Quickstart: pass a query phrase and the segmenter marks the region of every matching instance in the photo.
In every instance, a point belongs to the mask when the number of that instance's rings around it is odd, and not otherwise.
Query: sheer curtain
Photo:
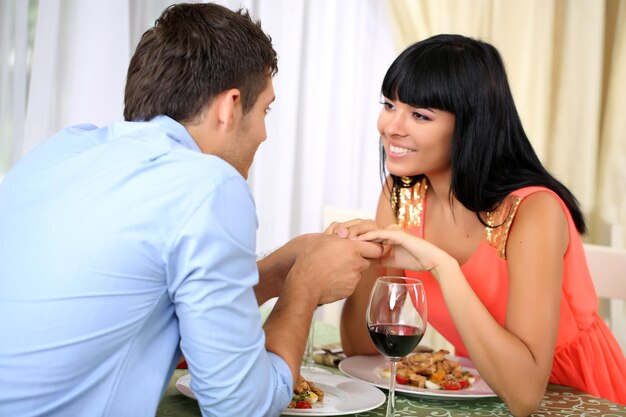
[[[24,154],[43,139],[64,127],[73,124],[88,122],[100,125],[109,123],[122,117],[123,89],[129,55],[129,23],[128,0],[112,0],[105,2],[86,2],[79,0],[48,0],[40,2],[35,39],[30,89],[26,110],[24,137],[21,150]]]
[[[376,121],[380,105],[380,87],[384,73],[395,56],[392,39],[389,32],[384,3],[376,0],[316,1],[296,0],[256,1],[254,11],[273,38],[279,57],[279,72],[275,80],[277,100],[268,118],[268,139],[257,155],[250,180],[257,203],[259,218],[259,250],[269,250],[297,234],[318,231],[322,228],[322,211],[324,206],[356,207],[374,211],[381,186],[378,171],[378,139]]]
[[[322,226],[322,208],[327,205],[358,207],[374,210],[380,188],[378,173],[378,137],[376,129],[380,85],[384,72],[395,54],[387,23],[384,3],[374,0],[319,1],[293,0],[257,0],[253,1],[217,1],[230,8],[247,7],[254,17],[261,19],[264,30],[272,36],[279,58],[279,72],[274,81],[277,99],[268,118],[268,140],[261,146],[250,174],[249,183],[255,196],[259,218],[258,248],[260,252],[270,251],[298,234],[320,231]],[[149,27],[170,2],[161,0],[112,0],[105,2],[87,2],[80,0],[45,0],[39,4],[29,92],[24,104],[23,119],[16,122],[16,129],[23,128],[23,135],[14,135],[12,143],[18,155],[22,155],[48,136],[68,125],[86,122],[103,125],[122,118],[124,85],[127,65],[135,46],[144,30]]]
[[[19,145],[23,139],[24,131],[24,119],[27,96],[32,47],[32,37],[37,7],[37,1],[3,0],[0,4],[0,180],[14,161],[20,156]]]

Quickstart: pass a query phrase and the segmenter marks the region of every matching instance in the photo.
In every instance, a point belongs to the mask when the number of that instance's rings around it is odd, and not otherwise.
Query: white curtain
[[[103,125],[122,118],[123,90],[129,56],[129,11],[128,0],[110,0],[106,2],[86,2],[79,0],[46,0],[39,3],[29,95],[26,109],[24,136],[21,149],[24,154],[42,140],[65,126],[86,122]]]
[[[389,33],[384,3],[376,0],[315,1],[299,0],[258,0],[254,1],[217,1],[230,8],[248,7],[254,17],[261,19],[264,30],[271,35],[279,57],[279,72],[274,82],[277,99],[268,118],[268,139],[258,152],[249,181],[256,200],[259,219],[258,248],[260,252],[270,251],[298,234],[322,230],[322,208],[327,205],[362,208],[373,211],[379,194],[377,117],[380,85],[385,71],[395,56],[394,46]],[[161,0],[110,0],[106,2],[87,2],[80,0],[46,0],[39,3],[30,85],[24,119],[19,126],[23,126],[23,137],[14,136],[13,143],[21,155],[50,135],[68,125],[85,122],[103,125],[122,118],[124,84],[128,62],[143,31],[152,24],[169,2]]]
[[[29,29],[29,5],[28,1],[8,0],[0,1],[0,181],[8,167],[19,157],[19,152],[16,148],[16,143],[21,143],[24,127],[24,112],[27,94],[30,45],[28,41]]]
[[[376,0],[313,1],[299,0],[255,1],[253,11],[262,21],[264,28],[273,38],[279,57],[279,72],[274,82],[277,99],[268,118],[268,140],[260,149],[254,164],[250,181],[256,200],[260,224],[259,235],[259,250],[268,251],[300,233],[320,231],[322,226],[322,211],[325,206],[353,207],[374,211],[381,188],[378,169],[378,139],[376,121],[380,105],[380,87],[385,71],[396,55],[389,31],[384,3]]]
[[[135,46],[143,32],[171,2],[166,0],[111,0],[104,2],[87,2],[80,0],[46,0],[38,2],[36,26],[28,96],[21,124],[16,123],[16,132],[12,139],[16,157],[23,155],[48,136],[69,125],[87,122],[100,126],[122,119],[123,105],[123,94],[127,67]],[[25,0],[13,0],[21,7],[29,3]],[[16,66],[16,73],[22,71]]]

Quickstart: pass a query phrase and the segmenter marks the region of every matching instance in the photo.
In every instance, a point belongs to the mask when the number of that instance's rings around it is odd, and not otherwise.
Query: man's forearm
[[[256,262],[259,274],[259,283],[254,287],[254,291],[259,306],[272,298],[276,297],[280,294],[285,277],[287,273],[278,261],[277,255],[273,253]]]
[[[286,283],[282,293],[264,326],[266,338],[266,349],[283,358],[291,370],[295,381],[298,375],[312,319],[319,297],[316,291],[304,291],[292,282]]]

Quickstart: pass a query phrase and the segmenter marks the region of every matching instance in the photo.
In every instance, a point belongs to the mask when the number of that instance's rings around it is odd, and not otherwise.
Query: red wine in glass
[[[424,329],[415,326],[392,324],[376,324],[368,327],[370,337],[379,352],[388,358],[399,359],[405,357],[414,350],[421,340],[424,334]]]

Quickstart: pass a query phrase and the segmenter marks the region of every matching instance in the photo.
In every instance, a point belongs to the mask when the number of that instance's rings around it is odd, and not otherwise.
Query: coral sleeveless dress
[[[508,275],[505,249],[509,230],[514,220],[517,208],[523,199],[536,192],[548,192],[558,199],[566,213],[569,230],[569,246],[563,261],[563,277],[559,326],[550,383],[573,387],[589,393],[622,404],[626,404],[626,360],[618,343],[598,313],[598,301],[586,260],[581,238],[565,205],[555,193],[543,187],[526,187],[511,193],[496,211],[488,215],[487,224],[500,226],[492,228],[486,227],[484,237],[475,252],[461,267],[468,282],[494,318],[503,326],[505,319],[508,294]],[[466,349],[447,309],[440,289],[434,277],[428,272],[405,271],[406,275],[423,280],[429,309],[429,323],[455,346],[457,356],[468,356]],[[398,224],[418,237],[424,237],[424,214],[427,207],[426,194],[427,184],[425,180],[411,188],[402,190],[398,198]]]

